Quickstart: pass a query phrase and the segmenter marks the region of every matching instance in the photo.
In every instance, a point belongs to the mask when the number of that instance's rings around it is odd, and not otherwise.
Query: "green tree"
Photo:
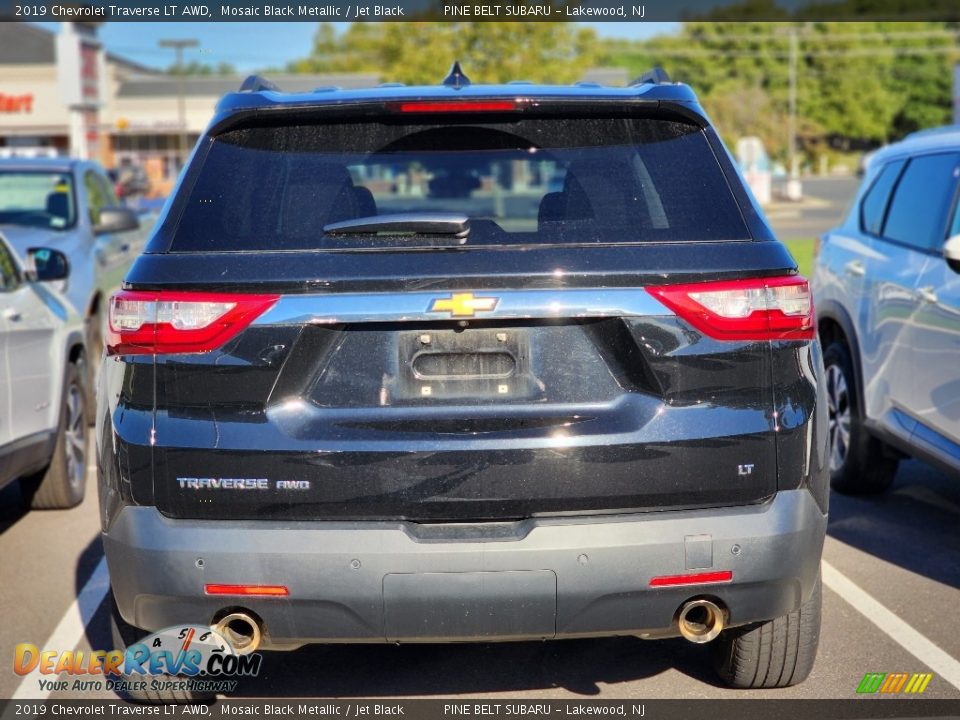
[[[407,22],[403,23],[355,23],[340,34],[329,24],[321,24],[317,31],[310,56],[290,64],[288,69],[295,72],[376,72],[386,81],[396,81],[411,84],[435,84],[443,77],[453,60],[460,60],[467,75],[475,82],[501,82],[520,79],[541,82],[567,83],[578,79],[586,69],[595,65],[599,45],[594,30],[565,23],[533,22],[519,23],[497,22],[456,22],[434,23]]]
[[[960,58],[951,24],[929,22],[903,23],[877,22],[767,23],[761,22],[686,22],[678,33],[641,42],[618,41],[604,46],[599,64],[619,65],[636,74],[653,64],[664,64],[673,78],[691,84],[727,141],[746,134],[763,137],[772,154],[784,159],[788,148],[787,123],[790,34],[796,33],[798,50],[797,99],[798,138],[801,151],[815,154],[827,147],[843,149],[880,145],[919,128],[950,122],[952,65]],[[759,7],[769,0],[752,0]]]
[[[196,60],[192,60],[179,68],[174,63],[167,68],[167,73],[173,75],[182,74],[188,76],[203,76],[226,75],[236,74],[236,70],[232,64],[225,62],[218,63],[216,66],[210,65]]]

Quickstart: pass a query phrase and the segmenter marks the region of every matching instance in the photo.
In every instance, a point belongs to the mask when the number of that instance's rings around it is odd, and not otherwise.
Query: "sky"
[[[175,59],[172,50],[159,48],[157,44],[161,38],[196,38],[201,42],[198,49],[185,51],[185,62],[194,59],[214,66],[222,62],[231,63],[240,73],[272,67],[282,67],[289,61],[309,55],[316,23],[282,23],[276,22],[254,23],[158,23],[150,22],[126,23],[110,22],[100,27],[99,36],[109,52],[152,67],[167,68]],[[601,37],[617,37],[639,39],[674,30],[678,23],[601,23],[583,23],[593,27]],[[59,23],[37,23],[56,32]],[[334,23],[343,27],[347,23]]]

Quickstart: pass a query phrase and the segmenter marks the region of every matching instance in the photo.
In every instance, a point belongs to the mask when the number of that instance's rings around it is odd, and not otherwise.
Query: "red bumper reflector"
[[[732,571],[716,571],[711,572],[655,577],[651,579],[649,585],[652,587],[665,587],[702,584],[723,583],[732,581],[733,574]]]
[[[278,585],[247,585],[225,584],[205,584],[205,593],[208,595],[229,595],[252,596],[289,596],[289,591],[286,586]]]
[[[512,112],[520,109],[515,101],[416,101],[414,102],[403,102],[393,106],[403,113],[442,113],[465,112]]]

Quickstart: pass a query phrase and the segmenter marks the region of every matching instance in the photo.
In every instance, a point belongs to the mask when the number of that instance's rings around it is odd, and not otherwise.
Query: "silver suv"
[[[923,133],[882,149],[872,158],[857,197],[845,221],[822,238],[813,278],[820,336],[823,345],[829,393],[832,482],[837,491],[853,493],[880,493],[891,485],[900,458],[907,454],[960,474],[960,217],[960,130],[955,127]]]
[[[100,361],[105,323],[106,298],[119,287],[129,266],[142,249],[154,218],[150,215],[141,216],[121,203],[114,194],[113,184],[97,163],[69,158],[0,159],[0,229],[16,252],[23,258],[30,247],[42,246],[57,249],[66,255],[71,265],[70,281],[58,283],[57,288],[85,320],[86,345],[90,350],[85,381],[87,405],[92,408],[95,401],[93,381]]]
[[[22,496],[35,508],[63,508],[75,506],[83,499],[86,473],[85,358],[83,321],[72,306],[51,284],[66,280],[70,262],[62,252],[47,248],[31,248],[23,265],[0,234],[0,487],[21,477]]]

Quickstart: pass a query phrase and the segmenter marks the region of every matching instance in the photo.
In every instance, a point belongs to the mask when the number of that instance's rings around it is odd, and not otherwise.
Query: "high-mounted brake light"
[[[808,280],[799,276],[780,277],[699,283],[647,288],[649,292],[691,325],[710,337],[723,340],[801,340],[814,338],[814,311]]]
[[[396,103],[391,106],[393,110],[403,113],[445,113],[468,112],[512,112],[520,109],[519,103],[513,100],[497,101],[413,101]]]
[[[248,295],[216,293],[162,291],[120,291],[110,299],[107,345],[107,355],[134,354],[165,354],[206,352],[218,348],[235,336],[276,302],[277,295]]]

